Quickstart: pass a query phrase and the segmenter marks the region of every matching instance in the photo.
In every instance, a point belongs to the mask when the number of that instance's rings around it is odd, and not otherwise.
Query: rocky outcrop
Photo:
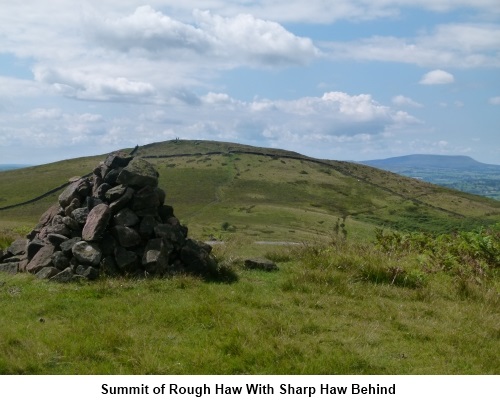
[[[150,163],[143,159],[117,153],[110,155],[94,169],[91,178],[76,178],[59,196],[58,203],[48,209],[41,217],[39,222],[27,238],[15,240],[8,249],[0,252],[0,271],[11,273],[26,271],[34,274],[39,278],[63,282],[81,278],[93,280],[102,275],[117,276],[162,276],[179,272],[186,272],[208,276],[217,271],[217,265],[209,245],[189,239],[187,227],[180,224],[171,206],[165,205],[166,193],[158,187],[158,173]]]

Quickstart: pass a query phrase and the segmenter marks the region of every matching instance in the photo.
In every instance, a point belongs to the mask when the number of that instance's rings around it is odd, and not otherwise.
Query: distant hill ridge
[[[22,164],[0,164],[0,171],[4,171],[11,170],[19,169],[21,168],[28,167],[28,165]]]
[[[416,154],[385,159],[362,161],[361,164],[406,176],[421,179],[432,183],[466,192],[500,200],[500,165],[489,164],[481,163],[468,156],[458,156]]]
[[[477,161],[471,157],[459,155],[449,155],[415,154],[402,156],[383,159],[361,161],[360,163],[379,168],[402,167],[428,167],[454,169],[486,169],[488,168],[500,170],[500,166],[482,163]]]

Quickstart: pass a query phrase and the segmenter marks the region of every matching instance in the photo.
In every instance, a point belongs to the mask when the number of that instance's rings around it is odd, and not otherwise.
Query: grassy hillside
[[[139,154],[154,163],[160,173],[160,186],[167,192],[167,202],[175,207],[177,217],[189,226],[190,235],[198,239],[220,238],[226,242],[213,247],[224,277],[212,282],[181,274],[162,279],[101,278],[93,282],[62,284],[40,280],[28,274],[10,275],[0,271],[0,374],[500,374],[500,278],[500,226],[493,226],[472,232],[446,230],[467,229],[500,221],[500,202],[465,194],[354,163],[317,160],[294,153],[225,143],[180,141],[149,145],[140,149]],[[31,199],[65,183],[69,177],[89,173],[104,156],[71,160],[0,174],[1,207]],[[5,247],[15,235],[28,232],[43,212],[57,200],[58,190],[35,202],[0,212],[0,248]],[[257,254],[278,262],[279,271],[270,272],[245,269],[243,258]],[[297,246],[277,246],[252,243],[256,241],[297,241]],[[397,232],[393,229],[426,230],[422,232]]]
[[[152,162],[160,173],[160,185],[167,193],[167,203],[174,206],[176,214],[190,229],[191,234],[199,239],[222,238],[236,234],[255,240],[294,241],[324,239],[343,228],[352,237],[365,239],[373,237],[375,228],[380,226],[395,229],[443,232],[455,229],[469,229],[482,224],[491,224],[500,221],[500,203],[491,200],[454,191],[366,166],[353,163],[312,159],[293,152],[260,148],[228,143],[199,141],[171,141],[140,147],[138,154]],[[70,177],[89,173],[104,156],[69,160],[0,174],[0,207],[18,203],[35,197],[66,182]],[[12,230],[34,226],[39,216],[57,199],[58,191],[41,200],[21,207],[0,211],[0,228]]]

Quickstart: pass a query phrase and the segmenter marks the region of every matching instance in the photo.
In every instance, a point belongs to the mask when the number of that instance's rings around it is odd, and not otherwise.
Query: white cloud
[[[51,87],[52,93],[82,100],[114,101],[144,103],[168,103],[175,99],[188,103],[197,102],[197,97],[193,95],[193,87],[201,88],[222,71],[242,66],[257,68],[280,68],[307,64],[316,59],[320,53],[310,38],[298,37],[276,22],[265,20],[246,14],[225,17],[206,11],[193,11],[190,22],[183,22],[149,6],[141,6],[132,11],[125,12],[122,6],[115,11],[104,5],[87,11],[80,17],[78,12],[72,14],[64,7],[68,4],[62,0],[58,3],[65,11],[61,13],[67,20],[58,15],[43,18],[43,8],[34,8],[19,25],[26,27],[21,33],[16,25],[3,25],[7,40],[0,44],[0,49],[33,58],[33,74],[40,87]],[[20,6],[12,11],[17,19],[20,12],[28,12]],[[31,19],[32,15],[39,17],[36,24]]]
[[[492,97],[489,99],[489,103],[493,105],[500,105],[500,96],[494,96],[496,97]]]
[[[397,95],[392,98],[392,103],[395,105],[405,107],[403,106],[411,107],[420,108],[424,106],[408,97],[401,95]]]
[[[455,80],[453,75],[445,71],[441,70],[434,70],[425,74],[422,78],[419,83],[425,85],[439,85],[450,84],[454,82]]]
[[[251,14],[257,17],[282,22],[329,23],[347,19],[357,21],[398,16],[402,9],[422,9],[440,13],[460,9],[466,9],[470,14],[479,13],[500,14],[500,6],[497,0],[345,0],[326,1],[322,0],[271,0],[236,1],[218,0],[149,0],[147,4],[158,9],[169,8],[185,18],[189,17],[191,10],[199,8],[209,9],[220,16],[233,16],[237,14]],[[109,1],[86,0],[100,12],[107,8],[121,11],[142,4],[135,0]]]
[[[127,104],[115,104],[114,110],[105,115],[88,109],[85,103],[71,102],[78,111],[69,111],[67,107],[53,108],[34,108],[22,114],[13,114],[9,111],[0,113],[3,126],[0,132],[0,143],[4,148],[15,143],[27,153],[34,148],[38,148],[37,156],[46,156],[45,151],[59,151],[67,147],[85,147],[85,154],[96,154],[133,145],[161,141],[179,136],[190,139],[212,139],[229,140],[256,145],[260,144],[298,150],[318,156],[324,154],[328,148],[344,145],[362,145],[378,141],[391,134],[420,126],[420,122],[409,114],[378,103],[368,94],[352,95],[340,92],[330,92],[318,97],[304,97],[288,100],[257,99],[252,101],[242,101],[223,93],[210,92],[198,98],[198,104],[180,103],[176,104],[136,106],[134,111],[140,108],[141,112],[131,116]]]
[[[323,44],[323,48],[332,58],[341,59],[367,60],[415,64],[420,66],[473,68],[482,67],[500,67],[500,55],[498,51],[500,47],[500,25],[490,24],[462,24],[443,24],[438,26],[430,33],[423,31],[413,38],[403,38],[391,36],[379,36],[344,42],[328,42]]]
[[[148,6],[141,6],[131,15],[113,19],[100,19],[96,16],[88,17],[86,25],[87,33],[98,45],[134,55],[153,59],[174,57],[189,60],[199,57],[212,58],[211,63],[230,67],[242,64],[257,66],[276,67],[308,63],[320,53],[309,38],[297,37],[276,22],[256,18],[248,14],[240,14],[230,17],[215,15],[208,11],[194,10],[194,24],[185,23],[172,18]]]
[[[155,10],[150,6],[142,6],[137,8],[133,14],[118,18],[100,18],[95,15],[87,17],[86,27],[89,34],[98,44],[124,51],[143,50],[156,54],[175,49],[189,49],[197,51],[204,51],[212,45],[209,37],[200,29],[176,20]]]
[[[27,80],[8,77],[0,76],[0,99],[5,97],[6,99],[14,97],[21,97],[25,98],[30,97],[35,97],[43,95],[46,90],[46,86],[35,82],[31,80]]]
[[[199,25],[210,37],[215,45],[214,52],[217,57],[242,59],[246,64],[255,65],[274,66],[304,64],[313,60],[319,53],[310,39],[296,36],[274,21],[258,19],[248,14],[240,14],[234,17],[223,17],[214,15],[207,11],[195,11],[194,15]]]

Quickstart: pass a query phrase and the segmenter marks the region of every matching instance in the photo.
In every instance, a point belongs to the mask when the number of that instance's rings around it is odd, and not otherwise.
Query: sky
[[[63,0],[15,2],[0,0],[0,164],[39,164],[82,156],[103,154],[119,149],[179,138],[225,141],[291,150],[318,158],[358,161],[421,153],[470,156],[484,163],[500,164],[500,1],[496,0],[167,0]]]

